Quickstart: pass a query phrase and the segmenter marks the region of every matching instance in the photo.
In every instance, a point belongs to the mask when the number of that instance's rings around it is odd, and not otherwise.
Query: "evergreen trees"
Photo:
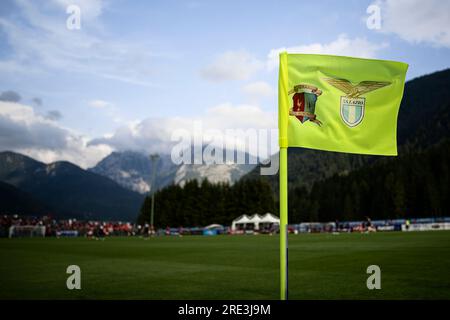
[[[259,179],[250,181],[241,181],[231,186],[225,183],[213,184],[206,180],[204,180],[200,183],[195,180],[187,182],[183,187],[176,185],[170,186],[159,191],[155,195],[155,227],[164,227],[168,226],[175,227],[183,226],[187,227],[200,226],[204,226],[212,223],[216,223],[228,225],[237,217],[243,214],[252,214],[256,213],[263,214],[268,212],[277,214],[277,208],[270,185]],[[139,224],[150,221],[151,197],[147,197],[142,206],[138,220]]]
[[[395,158],[385,159],[372,165],[352,172],[346,176],[335,175],[332,177],[315,183],[309,192],[303,187],[296,187],[290,190],[289,198],[290,222],[309,221],[360,220],[366,216],[382,219],[447,216],[450,212],[449,195],[450,176],[450,141],[447,140],[420,153],[411,153]]]

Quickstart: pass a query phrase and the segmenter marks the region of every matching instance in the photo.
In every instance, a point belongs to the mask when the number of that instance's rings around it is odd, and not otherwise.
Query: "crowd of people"
[[[204,228],[199,227],[187,228],[180,227],[174,228],[168,227],[155,230],[147,223],[142,225],[125,222],[95,221],[89,221],[73,219],[56,219],[49,216],[38,217],[34,217],[14,215],[0,215],[0,237],[17,237],[30,235],[30,233],[36,231],[32,229],[39,229],[37,236],[54,237],[72,237],[83,236],[98,239],[108,236],[150,236],[155,235],[159,236],[166,235],[174,235],[178,236],[187,235],[202,235]],[[225,232],[222,229],[217,231],[217,235]]]
[[[113,235],[118,236],[127,236],[140,234],[144,234],[146,226],[135,225],[128,222],[84,221],[74,219],[58,220],[49,216],[37,217],[27,217],[15,215],[2,215],[0,218],[0,237],[5,237],[9,236],[10,228],[12,226],[18,227],[29,226],[41,226],[45,227],[45,236],[81,236],[96,237],[96,238]]]

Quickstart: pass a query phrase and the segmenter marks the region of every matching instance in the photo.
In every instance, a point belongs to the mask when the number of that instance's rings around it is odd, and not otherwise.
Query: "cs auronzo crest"
[[[392,84],[389,82],[363,81],[356,85],[354,85],[349,81],[344,79],[324,78],[325,81],[346,94],[346,96],[341,96],[340,101],[340,112],[341,118],[346,125],[350,127],[354,127],[361,123],[364,117],[365,109],[365,98],[360,96],[362,95],[389,85]]]
[[[315,110],[316,104],[318,98],[322,93],[322,91],[316,87],[312,86],[308,84],[297,84],[293,89],[288,92],[289,95],[293,94],[292,98],[293,100],[293,105],[289,112],[289,114],[296,117],[301,123],[305,123],[308,120],[315,123],[320,126],[322,123],[317,118],[315,114]]]

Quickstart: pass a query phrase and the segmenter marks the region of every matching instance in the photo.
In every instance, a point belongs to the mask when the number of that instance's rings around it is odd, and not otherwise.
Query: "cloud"
[[[105,108],[113,105],[109,102],[102,100],[91,100],[88,105],[94,108]]]
[[[92,139],[60,125],[57,121],[62,116],[57,110],[53,110],[44,115],[35,112],[31,106],[10,102],[0,102],[0,150],[10,150],[22,153],[47,163],[59,160],[66,160],[74,163],[84,168],[91,167],[114,150],[122,151],[131,150],[150,152],[157,152],[170,154],[172,148],[178,141],[172,141],[172,135],[176,130],[183,129],[190,134],[191,138],[202,138],[204,142],[209,143],[205,139],[209,132],[218,131],[224,135],[224,141],[236,141],[238,150],[246,150],[246,144],[245,139],[237,139],[233,136],[226,135],[226,130],[235,130],[260,129],[269,130],[277,128],[277,115],[273,112],[266,112],[256,105],[245,104],[235,105],[228,103],[219,104],[207,110],[201,115],[197,117],[183,117],[151,118],[126,124],[118,128],[114,133],[98,138]],[[199,123],[202,128],[201,132],[197,131]],[[262,145],[260,152],[267,152]]]
[[[61,119],[62,117],[62,115],[60,111],[56,110],[51,110],[46,113],[45,118],[53,121],[57,121]]]
[[[54,120],[36,113],[32,107],[18,103],[6,102],[0,102],[0,150],[10,150],[22,153],[44,162],[52,162],[58,160],[66,160],[75,163],[84,168],[94,165],[101,159],[111,152],[111,148],[103,145],[88,146],[89,139],[57,124]],[[48,113],[56,115],[52,110]]]
[[[172,135],[175,130],[185,130],[191,134],[191,137],[204,137],[204,134],[211,130],[217,130],[225,134],[228,129],[253,129],[257,130],[261,129],[265,129],[269,130],[277,127],[277,117],[275,113],[265,111],[255,105],[234,105],[230,103],[224,103],[208,109],[202,116],[189,118],[188,117],[156,118],[150,118],[123,126],[110,135],[90,141],[89,145],[107,145],[116,150],[131,150],[144,151],[148,153],[156,152],[165,153],[170,153],[171,149],[175,142],[171,141]],[[202,128],[201,132],[196,132],[196,125],[200,124]]]
[[[114,122],[118,124],[122,124],[126,123],[126,119],[125,121],[122,116],[120,110],[114,103],[99,99],[95,99],[97,100],[92,100],[88,102],[88,105],[93,108],[101,110],[103,114],[104,114],[108,117]]]
[[[396,34],[403,39],[412,43],[427,43],[437,46],[450,47],[450,1],[430,0],[426,1],[416,0],[382,0],[375,3],[380,6],[382,19],[381,32],[392,33]]]
[[[32,108],[21,104],[4,102],[0,102],[0,145],[2,149],[23,148],[29,148],[35,146],[46,149],[65,148],[67,142],[66,140],[67,132],[46,119],[35,114]]]
[[[337,39],[329,43],[321,44],[323,43],[317,43],[272,49],[268,55],[267,66],[269,70],[275,69],[278,65],[279,53],[285,51],[292,53],[319,54],[325,54],[357,57],[366,58],[372,58],[376,57],[377,52],[387,47],[388,43],[374,43],[370,42],[365,38],[350,38],[345,34],[340,34]]]
[[[242,88],[242,91],[248,95],[253,98],[264,97],[270,97],[274,95],[274,91],[272,87],[266,82],[262,81],[256,81],[258,82],[253,82],[246,85]]]
[[[0,94],[0,101],[13,102],[18,102],[21,100],[21,96],[17,92],[10,90],[9,91],[5,91]]]
[[[215,82],[220,82],[230,80],[244,80],[249,79],[252,75],[263,67],[263,63],[246,51],[228,51],[218,56],[212,63],[201,70],[201,76],[205,79]]]
[[[52,72],[58,71],[88,75],[135,85],[151,87],[155,86],[148,78],[156,59],[163,56],[154,53],[147,45],[141,42],[130,42],[116,37],[108,36],[100,22],[100,17],[105,8],[104,1],[94,0],[81,0],[77,1],[55,0],[43,3],[36,1],[15,0],[19,11],[14,15],[0,18],[0,31],[5,34],[7,44],[12,53],[5,59],[0,59],[0,73],[22,74]],[[68,3],[79,5],[81,10],[81,29],[74,31],[66,28],[66,7]]]
[[[277,117],[275,112],[267,112],[263,110],[258,106],[244,104],[234,105],[230,103],[223,103],[207,110],[205,115],[199,119],[207,124],[207,128],[222,130],[230,129],[249,128],[259,129],[261,128],[266,129],[277,128]]]

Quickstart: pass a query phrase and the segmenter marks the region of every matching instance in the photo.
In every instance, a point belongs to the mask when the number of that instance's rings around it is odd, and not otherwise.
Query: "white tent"
[[[232,225],[231,227],[233,231],[236,230],[236,225],[245,225],[252,222],[251,221],[250,218],[246,215],[245,214],[239,217],[234,220],[233,219]]]
[[[235,231],[237,227],[237,225],[243,225],[244,227],[248,224],[253,224],[254,226],[253,230],[259,230],[260,228],[260,224],[275,224],[279,225],[280,223],[280,219],[274,215],[270,213],[267,213],[264,215],[255,214],[251,216],[243,215],[234,220],[233,219],[232,225],[231,227],[233,231]]]
[[[267,213],[261,217],[261,219],[260,223],[269,223],[280,224],[280,219],[276,216],[270,213]]]

